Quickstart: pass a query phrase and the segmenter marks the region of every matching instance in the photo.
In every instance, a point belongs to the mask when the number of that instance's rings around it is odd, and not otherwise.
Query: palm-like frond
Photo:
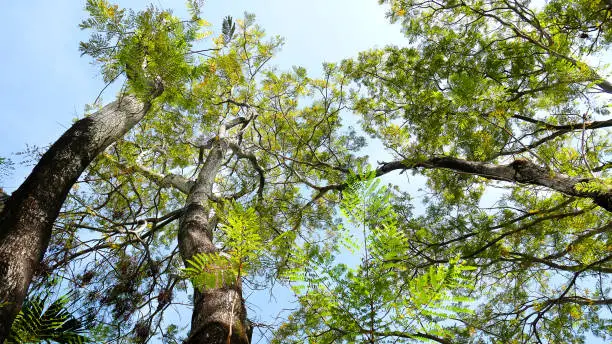
[[[224,40],[226,44],[231,40],[235,31],[235,24],[231,16],[226,16],[223,21],[222,28],[222,33],[224,37]]]
[[[67,306],[69,296],[65,295],[57,299],[47,306],[49,299],[48,295],[35,295],[26,299],[20,312],[17,316],[12,326],[10,335],[5,343],[30,343],[53,342],[63,344],[85,343],[90,339],[82,334],[86,331],[86,324],[74,317],[74,316]]]

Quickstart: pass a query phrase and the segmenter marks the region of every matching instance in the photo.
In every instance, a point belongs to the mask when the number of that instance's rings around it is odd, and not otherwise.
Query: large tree
[[[364,130],[382,141],[396,159],[380,163],[377,175],[406,170],[426,177],[425,214],[404,219],[402,227],[409,238],[404,255],[389,259],[413,267],[423,268],[460,258],[479,268],[473,278],[482,302],[475,315],[456,318],[462,326],[447,338],[473,341],[524,342],[582,342],[586,333],[609,337],[610,278],[612,255],[610,251],[612,185],[610,181],[610,103],[612,88],[604,62],[610,56],[612,4],[608,1],[550,1],[540,5],[526,1],[390,1],[389,19],[400,22],[411,46],[392,47],[364,52],[357,59],[344,61],[340,69],[355,80],[352,108],[361,115]]]
[[[192,21],[182,22],[165,12],[159,12],[152,8],[141,13],[129,15],[104,1],[87,1],[87,7],[92,17],[82,24],[82,28],[94,28],[98,31],[89,43],[82,45],[83,53],[91,55],[104,62],[104,80],[110,82],[124,75],[129,81],[128,90],[121,92],[117,100],[75,123],[45,152],[26,180],[3,203],[0,226],[0,341],[4,341],[10,329],[12,321],[19,311],[33,276],[49,244],[53,225],[68,193],[77,179],[97,155],[122,136],[150,112],[154,100],[166,92],[172,94],[186,76],[189,47],[197,32],[196,13]]]
[[[310,79],[303,68],[296,67],[287,72],[279,72],[266,65],[283,41],[277,37],[266,41],[262,30],[256,26],[252,14],[242,19],[224,18],[221,35],[214,38],[213,46],[196,51],[202,57],[192,65],[197,72],[186,84],[183,92],[163,101],[127,135],[101,155],[76,185],[57,223],[50,251],[43,263],[43,272],[69,276],[70,287],[79,289],[88,306],[97,307],[100,327],[93,331],[106,338],[146,341],[158,333],[167,338],[174,336],[175,326],[164,327],[164,317],[172,304],[185,298],[185,277],[192,278],[193,315],[187,343],[249,343],[252,326],[246,316],[243,283],[270,283],[295,265],[287,256],[297,241],[321,242],[330,247],[334,245],[333,234],[319,228],[333,229],[333,206],[339,197],[325,194],[324,185],[342,183],[345,174],[360,161],[349,153],[362,144],[350,130],[342,135],[339,117],[343,104],[342,81],[332,85],[332,66],[326,67],[324,79]],[[41,278],[37,287],[43,287],[54,280]],[[188,268],[191,274],[181,271],[181,266]],[[108,333],[115,325],[119,330]]]

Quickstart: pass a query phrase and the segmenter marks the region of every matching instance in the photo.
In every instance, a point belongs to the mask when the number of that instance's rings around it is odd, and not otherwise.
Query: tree
[[[130,81],[130,94],[121,94],[118,99],[91,115],[78,121],[57,140],[42,157],[24,183],[5,201],[0,218],[0,340],[5,339],[20,308],[33,275],[47,248],[50,238],[53,224],[70,189],[79,176],[95,157],[142,119],[151,109],[153,100],[165,92],[171,94],[178,81],[184,79],[185,56],[197,30],[191,25],[186,25],[164,12],[156,12],[153,8],[138,15],[131,14],[129,18],[124,18],[124,12],[104,1],[90,1],[86,2],[92,18],[82,24],[82,28],[95,28],[101,31],[95,34],[90,42],[82,45],[82,51],[105,62],[104,77],[109,82],[125,73]],[[169,23],[164,27],[158,28],[163,21]],[[107,35],[103,39],[102,32]]]
[[[128,96],[108,105],[99,112],[76,123],[49,149],[23,184],[5,201],[0,221],[0,253],[2,270],[0,282],[0,296],[3,306],[0,310],[0,338],[5,338],[15,315],[19,311],[35,269],[47,248],[53,223],[71,186],[93,158],[114,140],[125,132],[147,113],[151,103],[144,103],[133,97]]]
[[[57,223],[50,250],[43,263],[42,273],[71,274],[70,288],[82,288],[80,296],[89,307],[97,307],[100,325],[94,332],[101,336],[116,327],[110,338],[146,341],[158,332],[168,340],[176,331],[176,326],[162,327],[164,313],[177,295],[186,290],[181,265],[212,271],[223,270],[221,275],[235,278],[214,280],[203,287],[193,275],[193,313],[188,343],[248,342],[250,333],[242,292],[244,278],[249,284],[262,277],[271,282],[280,272],[293,266],[285,258],[296,240],[317,240],[323,234],[313,228],[331,227],[336,196],[324,197],[321,185],[341,182],[351,163],[360,162],[349,153],[360,144],[353,133],[342,134],[339,113],[343,106],[342,84],[331,85],[331,65],[325,79],[310,79],[302,67],[281,74],[266,65],[282,42],[278,37],[265,42],[263,31],[255,25],[253,15],[247,15],[241,20],[225,19],[222,34],[214,39],[212,47],[196,51],[202,58],[191,63],[195,74],[184,84],[185,90],[165,99],[127,135],[101,154],[72,192]],[[257,239],[263,246],[258,254],[250,253],[254,245],[228,229],[236,219],[224,216],[232,204],[257,213]],[[48,279],[37,280],[36,288],[45,288]],[[237,265],[224,268],[224,256]],[[305,98],[309,99],[309,106],[299,104]],[[99,235],[84,234],[85,229]],[[193,266],[192,262],[210,262]]]
[[[612,85],[605,77],[605,69],[597,67],[594,58],[608,50],[612,35],[610,24],[611,4],[605,1],[551,1],[537,7],[526,1],[390,1],[389,19],[400,22],[412,45],[404,48],[392,47],[364,52],[357,59],[345,61],[340,68],[362,88],[353,94],[352,108],[361,114],[364,131],[381,140],[395,154],[396,161],[381,163],[378,174],[409,170],[425,176],[431,194],[426,197],[427,212],[419,217],[405,219],[404,228],[411,240],[411,249],[399,260],[410,266],[427,267],[431,264],[448,262],[457,255],[479,269],[475,278],[478,294],[487,299],[474,316],[463,316],[458,319],[466,328],[458,334],[472,340],[558,342],[582,342],[584,333],[591,332],[604,338],[610,335],[604,309],[611,304],[609,292],[611,187],[609,169],[609,106]]]

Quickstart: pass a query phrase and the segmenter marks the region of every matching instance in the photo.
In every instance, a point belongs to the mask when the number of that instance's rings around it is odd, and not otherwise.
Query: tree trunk
[[[21,186],[8,198],[0,215],[0,343],[4,342],[9,333],[13,321],[20,309],[33,276],[48,246],[54,222],[70,189],[84,170],[98,154],[124,134],[144,117],[150,108],[150,102],[144,103],[133,96],[123,96],[92,115],[78,121],[61,136],[47,151]]]
[[[234,285],[226,286],[198,291],[198,286],[194,286],[194,306],[192,318],[190,335],[184,343],[189,344],[250,344],[250,328],[246,315],[240,280]],[[227,144],[221,139],[213,143],[211,150],[199,173],[196,181],[191,189],[187,199],[185,211],[180,223],[178,238],[180,252],[184,262],[197,253],[213,253],[217,251],[212,239],[213,231],[216,223],[208,205],[213,190],[214,180],[222,165],[224,153],[227,149]]]

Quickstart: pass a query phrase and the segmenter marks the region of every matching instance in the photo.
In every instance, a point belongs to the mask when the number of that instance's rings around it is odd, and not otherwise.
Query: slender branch
[[[152,228],[138,238],[134,238],[121,243],[122,246],[135,243],[147,238],[157,231],[179,218],[184,213],[184,207],[173,211],[159,218],[146,219],[150,222],[154,224]],[[50,272],[58,268],[62,265],[75,259],[76,258],[89,253],[103,249],[112,247],[117,244],[104,241],[101,243],[73,253],[69,256],[61,261],[56,263],[49,268]],[[78,225],[76,226],[85,228],[85,226]]]
[[[588,122],[563,125],[553,125],[539,120],[519,115],[514,115],[513,118],[515,118],[542,126],[547,130],[557,130],[550,134],[536,141],[517,149],[509,151],[502,151],[499,156],[503,156],[519,154],[530,150],[537,147],[546,142],[570,132],[577,130],[590,130],[608,127],[612,126],[612,120]],[[528,135],[535,134],[533,133]]]
[[[259,184],[257,193],[259,201],[263,199],[263,191],[265,183],[265,176],[263,168],[259,165],[256,156],[252,153],[245,152],[241,149],[239,145],[234,142],[229,141],[229,146],[231,150],[240,158],[243,158],[249,160],[257,172],[259,176]]]
[[[134,170],[142,174],[149,179],[161,186],[170,186],[175,188],[185,194],[188,194],[194,182],[180,175],[170,173],[170,174],[165,175],[158,173],[138,164],[130,164],[119,161],[109,154],[103,152],[102,157],[126,171]]]

